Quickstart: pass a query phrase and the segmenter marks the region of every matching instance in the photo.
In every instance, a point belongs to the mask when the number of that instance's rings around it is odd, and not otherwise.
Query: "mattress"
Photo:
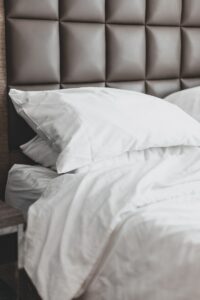
[[[16,208],[21,210],[25,218],[27,217],[27,213],[29,208],[34,202],[38,200],[48,185],[51,180],[58,176],[57,173],[47,168],[39,166],[35,166],[16,164],[10,169],[8,176],[5,195],[5,201],[10,205]]]

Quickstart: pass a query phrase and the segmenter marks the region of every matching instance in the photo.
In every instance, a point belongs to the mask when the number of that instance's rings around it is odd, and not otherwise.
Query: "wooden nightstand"
[[[20,212],[20,211],[16,209],[9,206],[5,203],[0,200],[0,237],[8,235],[16,234],[17,236],[16,251],[17,249],[17,266],[16,270],[17,274],[16,275],[17,285],[19,288],[19,269],[22,268],[23,252],[23,240],[24,224],[24,220],[23,216]],[[3,249],[3,247],[9,247],[9,245],[4,246],[4,244],[2,244],[2,246],[0,242],[0,246],[4,251],[3,251],[5,254],[7,249]],[[18,294],[18,298],[16,299],[19,299],[19,290],[17,292]],[[12,246],[10,247],[13,247],[13,243]]]

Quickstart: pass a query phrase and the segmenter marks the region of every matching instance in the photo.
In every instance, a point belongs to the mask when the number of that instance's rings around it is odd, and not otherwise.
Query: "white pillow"
[[[57,173],[64,173],[98,161],[119,155],[128,151],[141,150],[154,147],[165,147],[181,145],[194,146],[200,146],[200,125],[176,106],[158,98],[135,92],[115,89],[103,88],[77,88],[64,90],[55,91],[33,92],[11,90],[9,94],[17,111],[38,134],[45,139],[58,155],[56,166]]]
[[[172,94],[166,97],[165,100],[178,106],[195,119],[199,122],[200,122],[200,87],[194,87],[196,88],[192,88],[180,91]]]
[[[151,163],[152,166],[152,161],[158,161],[156,162],[162,161],[168,158],[173,158],[173,156],[178,156],[186,154],[189,150],[191,153],[191,147],[185,146],[173,146],[175,147],[161,148],[163,147],[144,149],[146,150],[136,151],[126,152],[118,156],[114,157],[110,159],[106,159],[92,164],[88,166],[83,167],[76,170],[76,174],[100,171],[103,170],[103,171],[107,170],[114,169],[126,166],[134,165],[136,168],[136,165],[144,166],[144,163]]]
[[[45,140],[40,137],[41,136],[36,135],[35,137],[26,143],[20,146],[22,152],[32,160],[35,162],[40,164],[44,166],[45,167],[51,168],[54,170],[56,170],[56,162],[58,157],[58,153],[55,152],[53,148],[51,148]]]
[[[162,160],[169,156],[177,155],[181,155],[188,151],[190,147],[182,146],[184,147],[178,146],[174,147],[164,148],[153,148],[147,149],[140,151],[136,151],[126,152],[118,156],[111,158],[105,159],[77,169],[74,173],[83,173],[92,172],[96,171],[109,169],[116,168],[134,163],[134,166],[142,160],[148,162],[149,159],[154,160]],[[25,155],[31,158],[35,162],[47,167],[54,169],[56,168],[56,162],[58,154],[54,152],[52,148],[48,145],[46,141],[41,138],[38,135],[25,144],[20,147]]]
[[[6,187],[5,196],[5,201],[10,205],[20,210],[24,213],[26,219],[26,214],[28,209],[35,201],[39,199],[44,191],[47,187],[50,181],[58,176],[58,174],[49,169],[38,166],[32,166],[19,164],[15,164],[9,171],[8,176]]]

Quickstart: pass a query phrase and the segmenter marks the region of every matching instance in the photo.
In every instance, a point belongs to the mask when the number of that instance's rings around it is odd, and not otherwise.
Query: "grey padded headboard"
[[[50,89],[92,85],[122,88],[135,90],[163,97],[175,91],[200,84],[200,0],[5,0],[6,12],[8,88],[12,86],[21,89]],[[21,143],[27,140],[32,134],[29,128],[16,115],[10,103],[9,105],[9,132],[10,148],[15,149]]]

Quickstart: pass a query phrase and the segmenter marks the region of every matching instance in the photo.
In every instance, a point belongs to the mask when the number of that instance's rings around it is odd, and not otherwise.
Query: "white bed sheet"
[[[52,180],[40,199],[30,209],[28,215],[28,225],[25,241],[25,268],[36,287],[43,300],[71,300],[83,294],[84,300],[178,300],[200,299],[200,288],[199,284],[200,270],[200,148],[188,148],[176,155],[168,150],[164,153],[160,152],[156,155],[157,150],[137,153],[132,157],[132,161],[127,165],[80,174],[66,174]]]
[[[21,210],[26,219],[28,209],[33,203],[39,199],[43,192],[46,188],[51,180],[56,177],[57,177],[57,173],[47,168],[39,166],[35,166],[19,164],[15,164],[9,171],[7,183],[6,187],[5,200],[8,204],[16,208]]]

